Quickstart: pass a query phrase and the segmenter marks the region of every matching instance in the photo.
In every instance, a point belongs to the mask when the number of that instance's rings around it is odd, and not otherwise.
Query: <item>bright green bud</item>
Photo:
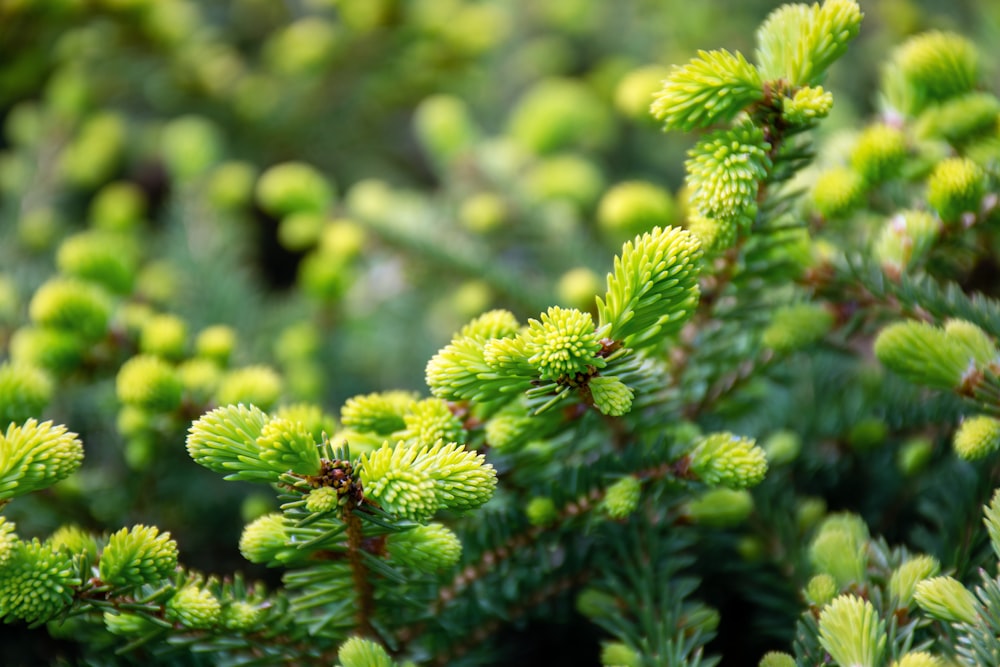
[[[529,343],[530,356],[528,362],[537,368],[542,380],[557,380],[561,378],[572,378],[579,374],[587,375],[595,368],[603,367],[605,363],[603,359],[596,356],[601,347],[591,315],[574,309],[566,309],[551,306],[538,320],[531,319],[525,336]]]
[[[627,414],[631,409],[634,393],[632,389],[623,383],[615,376],[596,376],[589,379],[588,386],[596,408],[603,414],[610,416],[621,416]]]
[[[913,476],[924,470],[933,456],[934,450],[934,443],[928,437],[916,436],[903,443],[897,453],[896,461],[899,469],[905,476]]]
[[[189,394],[196,404],[208,403],[211,397],[215,395],[224,372],[215,362],[205,358],[194,357],[181,362],[176,369],[182,385],[185,392]]]
[[[510,408],[505,408],[493,416],[485,423],[484,432],[486,442],[489,446],[500,450],[514,448],[524,444],[537,430],[537,423],[515,402]]]
[[[834,167],[821,173],[817,178],[813,186],[812,195],[813,204],[817,212],[825,218],[837,219],[845,217],[861,205],[864,197],[866,185],[863,177],[855,171],[846,167]]]
[[[715,256],[730,248],[735,244],[739,233],[738,220],[723,220],[707,217],[695,210],[691,210],[684,225],[699,242],[704,253],[709,256]]]
[[[544,203],[552,201],[566,202],[580,209],[589,209],[596,201],[605,188],[605,180],[602,172],[592,159],[576,154],[558,154],[536,162],[523,176],[523,186],[532,203]]]
[[[213,360],[220,366],[226,366],[236,345],[236,333],[231,327],[224,325],[215,325],[203,329],[198,335],[195,341],[195,351],[198,356]]]
[[[508,133],[517,144],[530,152],[541,155],[568,148],[598,148],[606,145],[611,137],[613,128],[611,115],[602,100],[582,81],[570,79],[543,79],[527,91],[517,102],[511,112],[508,123]]]
[[[786,653],[775,651],[771,651],[764,655],[758,663],[758,667],[796,667],[796,663],[794,657]]]
[[[601,503],[600,507],[610,518],[618,520],[625,518],[635,511],[641,494],[641,482],[633,476],[627,476],[618,480],[607,488],[605,496]]]
[[[230,405],[215,409],[203,415],[190,426],[186,443],[187,451],[195,462],[216,472],[227,475],[226,479],[240,479],[255,481],[273,482],[276,474],[259,460],[260,453],[257,441],[270,417],[254,406]]]
[[[420,572],[435,572],[448,568],[458,562],[462,550],[461,543],[455,533],[441,524],[433,523],[423,526],[419,526],[403,532],[390,534],[387,539],[386,546],[390,558],[401,565]]]
[[[300,423],[311,435],[315,442],[322,442],[324,435],[330,436],[337,430],[336,421],[333,416],[326,413],[317,405],[310,403],[295,403],[297,404],[285,405],[272,412],[273,417]]]
[[[964,346],[957,341],[949,338],[944,331],[926,322],[904,321],[889,325],[880,332],[874,344],[874,352],[882,363],[911,382],[945,390],[958,390],[962,385],[968,372],[975,369],[974,361]]]
[[[341,645],[338,651],[338,659],[342,667],[394,667],[394,663],[384,648],[370,639],[359,637],[351,637]]]
[[[478,375],[482,381],[496,379],[504,383],[498,390],[507,393],[524,390],[518,388],[526,384],[514,380],[526,380],[535,376],[536,370],[529,360],[530,356],[535,352],[531,341],[527,335],[527,328],[515,337],[493,339],[485,343],[482,348],[482,358],[490,372]]]
[[[810,559],[817,572],[830,574],[840,586],[863,581],[867,563],[867,537],[852,530],[833,525],[827,520],[810,545],[809,552]]]
[[[998,356],[998,350],[991,337],[978,326],[965,320],[955,319],[948,319],[944,324],[944,331],[947,338],[951,343],[962,346],[971,359],[979,366],[984,366],[995,361]]]
[[[795,432],[782,430],[772,433],[763,444],[762,447],[766,455],[769,465],[783,465],[791,463],[797,459],[801,449],[801,439]]]
[[[405,428],[400,436],[404,439],[421,443],[434,442],[438,440],[454,441],[464,441],[466,433],[461,421],[451,410],[449,406],[444,400],[437,398],[428,398],[415,403],[404,417]]]
[[[174,315],[164,314],[152,317],[144,322],[140,334],[139,346],[141,352],[168,359],[177,359],[184,356],[187,339],[187,325],[182,319]]]
[[[447,400],[471,400],[478,403],[496,400],[509,394],[522,392],[531,387],[530,382],[534,375],[534,369],[527,363],[528,353],[528,341],[522,336],[514,338],[504,338],[492,339],[486,343],[472,338],[457,338],[439,351],[426,365],[426,381],[434,396]],[[490,358],[485,357],[490,352]]]
[[[70,332],[80,337],[83,341],[92,342],[101,338],[106,332],[111,310],[105,294],[97,286],[74,279],[53,278],[41,286],[35,293],[29,305],[29,313],[32,321],[37,325]]]
[[[414,112],[413,125],[417,139],[426,153],[435,159],[447,163],[471,149],[479,139],[481,131],[477,126],[465,101],[456,96],[437,94],[429,97],[420,102]]]
[[[127,139],[127,126],[123,116],[110,110],[94,114],[85,120],[71,141],[61,153],[58,168],[61,174],[69,183],[82,187],[93,187],[108,180],[118,165]]]
[[[618,112],[628,118],[638,121],[650,122],[650,100],[660,88],[663,80],[669,76],[670,69],[660,65],[648,65],[631,71],[621,78],[614,91],[614,105]]]
[[[581,310],[587,310],[593,307],[595,296],[601,288],[601,278],[598,274],[586,267],[579,267],[566,272],[559,278],[555,288],[557,298],[559,302]]]
[[[173,411],[181,404],[183,385],[177,371],[170,364],[156,356],[138,355],[125,362],[120,368],[116,378],[116,390],[119,400],[124,404],[136,407],[156,413],[165,413]]]
[[[85,344],[72,332],[56,329],[25,326],[16,330],[10,340],[9,351],[11,360],[15,365],[33,366],[59,374],[66,374],[78,365],[82,358]]]
[[[265,61],[274,72],[292,79],[322,72],[326,67],[336,49],[339,39],[337,27],[328,20],[315,16],[306,16],[273,31],[264,46],[263,53]]]
[[[893,663],[892,667],[946,667],[946,664],[940,659],[927,652],[921,651],[909,652]]]
[[[939,576],[924,579],[918,582],[914,594],[914,598],[920,608],[934,618],[945,622],[975,624],[979,618],[975,596],[957,580],[948,576]]]
[[[994,492],[989,505],[984,508],[985,511],[984,522],[987,528],[993,550],[1000,558],[1000,489]]]
[[[876,124],[866,128],[859,137],[850,155],[851,165],[869,185],[895,178],[901,170],[906,159],[907,151],[905,135],[901,129],[885,124]]]
[[[558,516],[558,511],[553,500],[547,497],[535,497],[530,500],[525,508],[525,511],[529,521],[533,526],[543,526],[552,523]]]
[[[427,521],[440,507],[455,510],[473,509],[483,504],[492,496],[496,483],[496,474],[491,464],[486,464],[483,456],[454,443],[444,444],[440,441],[431,447],[409,446],[401,442],[391,449],[386,442],[379,450],[361,456],[360,464],[360,476],[366,496],[374,499],[384,508],[405,518],[420,522]]]
[[[288,162],[270,167],[261,175],[256,187],[256,195],[261,208],[273,215],[279,216],[298,211],[325,212],[334,200],[334,190],[322,174],[310,165],[299,162]]]
[[[891,597],[896,603],[898,608],[905,608],[909,606],[913,599],[918,583],[923,580],[938,575],[940,571],[940,563],[930,555],[920,555],[907,560],[894,570],[889,581],[888,590]]]
[[[52,207],[45,206],[31,208],[22,213],[17,219],[17,241],[27,249],[38,252],[49,250],[59,239],[62,232],[63,220]],[[20,166],[21,162],[12,162],[10,157],[5,161],[0,159],[0,189],[9,189],[13,187],[15,192],[20,193],[28,188],[29,173],[27,165],[24,166],[25,174],[23,178],[24,183],[12,186],[5,186],[2,182],[9,178],[5,172],[13,166]]]
[[[391,449],[387,442],[382,447],[362,456],[359,465],[362,485],[366,497],[375,500],[382,508],[403,518],[425,523],[435,514],[439,507],[434,482],[429,473],[415,466],[418,447],[400,443]]]
[[[413,409],[417,402],[417,396],[413,393],[401,391],[386,392],[355,396],[347,400],[341,409],[341,422],[345,427],[359,431],[386,435],[407,428],[404,416]]]
[[[861,517],[855,514],[847,512],[829,514],[823,521],[820,532],[829,531],[844,531],[851,535],[853,539],[860,543],[867,542],[870,536],[867,524]]]
[[[50,545],[41,543],[36,539],[29,542],[17,542],[11,551],[4,566],[0,568],[0,617],[7,622],[18,620],[36,625],[52,619],[69,607],[72,601],[73,588],[80,585],[71,555]]]
[[[210,591],[193,585],[188,585],[177,591],[168,601],[165,608],[165,615],[169,619],[191,629],[207,629],[217,624],[221,617],[221,604]]]
[[[52,396],[53,390],[52,382],[44,372],[29,365],[5,362],[0,365],[0,424],[6,425],[12,422],[21,422],[40,413],[48,403]]]
[[[135,636],[148,633],[158,627],[155,623],[144,617],[137,614],[125,613],[114,613],[110,611],[106,611],[103,615],[103,619],[107,630],[112,634],[122,636]]]
[[[699,51],[697,57],[682,67],[675,66],[661,88],[650,108],[652,115],[663,123],[666,130],[677,130],[688,131],[732,119],[736,114],[764,97],[763,87],[760,72],[738,52],[734,54],[725,50],[709,51]]]
[[[607,329],[607,336],[631,346],[650,345],[679,330],[683,324],[693,313],[699,298],[698,278],[701,256],[700,243],[691,233],[675,227],[657,228],[624,245],[621,255],[615,258],[614,272],[608,276],[608,290],[603,300],[598,298],[599,326],[602,333]]]
[[[783,99],[782,115],[790,124],[804,125],[826,117],[831,111],[833,104],[833,95],[826,91],[820,86],[813,87],[805,86],[796,91],[792,97]]]
[[[465,281],[444,300],[440,302],[442,306],[461,316],[471,316],[477,313],[482,313],[494,299],[492,289],[487,282],[478,279]]]
[[[290,539],[281,513],[275,512],[262,515],[245,526],[239,542],[239,549],[241,553],[248,561],[258,564],[267,564],[271,565],[293,559],[297,549],[287,546]]]
[[[821,498],[815,497],[805,497],[800,499],[796,509],[796,514],[795,519],[797,527],[800,533],[805,533],[812,529],[825,516],[827,509],[826,501]]]
[[[954,434],[953,445],[956,454],[961,458],[968,461],[981,459],[997,451],[1000,446],[1000,420],[986,415],[978,415],[964,419]]]
[[[929,107],[923,111],[916,123],[916,133],[921,137],[942,138],[953,144],[965,142],[993,132],[997,125],[997,119],[1000,114],[1000,99],[991,93],[975,91],[948,100],[940,104]]]
[[[150,302],[158,304],[169,304],[176,300],[181,289],[182,276],[178,268],[166,260],[158,260],[144,265],[137,277],[135,291]]]
[[[130,291],[136,274],[137,262],[133,245],[116,234],[97,230],[92,230],[68,237],[59,246],[56,258],[56,266],[65,275],[96,283],[114,293],[123,294]]]
[[[92,561],[97,560],[98,546],[94,536],[77,526],[73,525],[62,525],[48,538],[47,543],[56,549],[60,549],[71,555],[82,554]],[[0,533],[3,533],[3,524],[0,522]],[[2,563],[2,556],[0,556],[0,563]],[[0,536],[0,542],[4,537]]]
[[[211,166],[217,162],[222,152],[222,138],[216,125],[204,117],[193,115],[188,115],[173,118],[163,128],[161,139],[161,150],[165,165],[174,177],[182,181],[189,181],[205,173]]]
[[[245,601],[233,601],[226,606],[222,611],[221,625],[227,629],[243,632],[251,630],[259,623],[263,614],[261,608]]]
[[[13,554],[19,543],[19,539],[15,532],[16,528],[15,524],[4,516],[0,516],[0,571],[9,562]]]
[[[177,546],[168,533],[160,533],[158,528],[151,526],[137,525],[129,529],[122,529],[112,534],[100,557],[99,566],[100,578],[110,586],[134,588],[147,584],[157,584],[171,575],[177,566]]]
[[[90,205],[89,219],[93,227],[103,231],[111,231],[118,232],[132,230],[140,223],[146,214],[147,202],[142,189],[135,183],[121,181],[111,183],[104,186],[96,193]],[[91,238],[100,238],[99,234]]]
[[[747,519],[753,511],[754,505],[752,496],[748,491],[741,489],[717,488],[710,489],[691,499],[683,505],[682,514],[691,521],[697,524],[714,527],[728,527],[738,525]]]
[[[509,217],[508,207],[504,200],[499,195],[489,192],[480,192],[470,196],[463,201],[459,211],[459,220],[465,228],[477,234],[487,234],[498,230]]]
[[[251,199],[257,175],[256,168],[250,163],[235,161],[231,161],[219,165],[209,174],[206,188],[209,200],[216,206],[222,209],[235,209],[246,204]]]
[[[68,432],[65,426],[55,425],[50,421],[39,423],[34,419],[28,419],[22,426],[12,422],[0,437],[0,501],[46,488],[67,477],[79,467],[83,458],[83,447],[75,433]]]
[[[884,443],[888,433],[888,427],[883,419],[876,417],[869,417],[860,419],[850,426],[847,436],[847,441],[854,450],[859,452],[868,451]]]
[[[854,595],[840,595],[821,611],[819,623],[819,632],[820,643],[838,665],[854,667],[876,667],[880,666],[885,651],[887,635],[884,622],[878,615],[872,603]]]
[[[769,80],[783,79],[794,85],[814,85],[820,82],[829,66],[843,55],[849,42],[859,33],[862,14],[857,3],[852,0],[826,0],[822,5],[788,4],[773,11],[757,31],[757,59],[764,77]]]
[[[320,347],[320,335],[314,324],[307,321],[302,321],[285,327],[278,336],[273,347],[274,355],[278,361],[285,365],[295,362],[310,360],[317,355]]]
[[[812,605],[818,607],[822,607],[829,603],[839,592],[840,588],[834,578],[830,575],[826,573],[821,573],[812,577],[807,583],[804,592],[807,601]]]
[[[762,344],[778,352],[788,352],[800,349],[816,342],[829,332],[834,320],[833,314],[821,304],[813,303],[801,303],[778,308],[774,313],[771,322],[762,334]]]
[[[689,152],[685,165],[687,172],[686,183],[689,189],[691,203],[702,216],[725,221],[735,221],[741,226],[749,223],[756,214],[756,203],[759,183],[766,178],[772,163],[768,154],[771,145],[764,139],[763,131],[751,121],[746,121],[734,127],[710,133],[699,141]]]
[[[702,440],[690,454],[691,468],[705,483],[711,486],[723,486],[733,489],[749,488],[758,484],[765,478],[768,466],[766,455],[762,449],[756,445],[753,439],[740,437],[728,432],[722,432],[709,435]]]
[[[293,252],[302,252],[316,245],[320,239],[327,222],[327,218],[325,214],[312,211],[292,212],[281,219],[278,228],[278,239],[283,247]]]
[[[941,229],[941,222],[937,217],[924,211],[907,210],[898,213],[888,219],[877,239],[874,248],[875,255],[884,267],[897,274],[901,273],[906,268],[923,260],[939,236]]]
[[[607,667],[639,667],[642,663],[641,656],[633,649],[627,645],[621,642],[604,642],[602,646],[600,658],[602,666]]]
[[[462,510],[475,509],[489,500],[492,496],[497,483],[496,472],[492,465],[485,462],[484,456],[472,450],[466,450],[464,445],[439,441],[429,448],[423,447],[417,457],[417,465],[423,467],[434,480],[436,493],[441,507],[452,510]]]
[[[966,213],[974,215],[979,211],[986,187],[985,174],[982,168],[968,158],[954,157],[939,162],[928,179],[927,202],[945,222],[958,222]]]
[[[301,475],[317,475],[320,470],[320,462],[319,449],[311,434],[302,424],[279,418],[274,418],[263,425],[260,435],[256,439],[256,444],[259,449],[259,461],[277,473],[291,472]]]
[[[676,216],[674,201],[669,192],[652,183],[641,181],[627,181],[616,185],[607,191],[601,199],[597,212],[597,222],[602,231],[617,242],[622,242],[657,226],[664,227],[674,223]]]
[[[468,338],[483,342],[493,339],[511,337],[517,335],[521,327],[515,316],[509,311],[501,309],[485,312],[462,327],[455,339]]]
[[[233,370],[224,376],[216,393],[216,402],[221,405],[243,403],[253,404],[259,406],[263,409],[269,409],[277,402],[283,390],[283,382],[281,376],[272,368],[262,365],[256,365]]]
[[[602,591],[591,588],[586,588],[581,591],[577,597],[575,606],[577,611],[582,615],[591,619],[605,618],[613,616],[617,617],[620,613],[620,609],[617,598],[612,595]]]
[[[979,56],[973,43],[961,35],[939,31],[931,31],[912,37],[893,53],[893,66],[907,90],[901,100],[893,99],[904,113],[915,114],[932,102],[944,100],[971,91],[976,85],[979,73]]]
[[[334,487],[319,487],[311,491],[306,498],[306,509],[312,513],[324,513],[332,511],[338,507],[339,495]]]
[[[345,292],[351,279],[350,269],[344,263],[342,258],[330,256],[321,248],[307,254],[299,264],[299,283],[307,294],[321,301],[335,301],[341,298]]]

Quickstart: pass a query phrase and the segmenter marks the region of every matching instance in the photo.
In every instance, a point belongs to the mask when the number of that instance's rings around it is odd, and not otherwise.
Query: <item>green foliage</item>
[[[0,501],[46,488],[67,477],[79,467],[83,458],[83,449],[81,441],[63,425],[55,425],[50,421],[39,423],[34,419],[29,419],[22,424],[11,423],[0,437]]]
[[[652,231],[626,243],[620,256],[615,257],[615,271],[608,276],[607,293],[603,299],[598,298],[599,328],[612,338],[631,346],[653,345],[662,337],[676,332],[691,315],[698,301],[699,291],[697,280],[701,253],[698,242],[692,235],[681,229],[656,227]]]
[[[0,120],[0,478],[0,616],[15,639],[1,638],[10,664],[313,664],[351,666],[528,664],[560,636],[559,662],[702,667],[731,664],[908,667],[995,665],[1000,654],[1000,496],[995,489],[1000,405],[1000,311],[994,288],[1000,184],[1000,99],[992,91],[988,2],[932,10],[904,1],[861,7],[853,0],[781,5],[658,2],[312,0],[300,3],[135,1],[16,3],[0,6]]]
[[[29,542],[20,541],[13,544],[0,572],[0,608],[4,622],[23,621],[33,625],[38,625],[54,618],[69,607],[72,601],[74,587],[81,584],[71,556],[63,551],[55,549],[35,539]]]
[[[718,433],[707,436],[695,447],[690,456],[692,470],[708,484],[714,486],[719,485],[734,489],[738,489],[754,486],[763,480],[767,470],[767,460],[764,452],[753,440],[737,436],[730,433]]]
[[[750,104],[764,97],[761,74],[740,54],[719,50],[710,52],[700,51],[697,58],[682,67],[675,67],[657,95],[651,110],[654,116],[662,121],[666,130],[689,130],[706,127],[716,122],[729,120]]]
[[[130,529],[123,529],[111,535],[101,554],[99,571],[102,581],[114,587],[137,588],[145,584],[157,584],[171,575],[177,564],[177,546],[168,533],[160,534],[156,527],[138,525]]]
[[[821,645],[826,649],[837,664],[871,667],[881,664],[886,643],[884,622],[879,617],[871,603],[853,595],[841,595],[825,606],[819,620]]]

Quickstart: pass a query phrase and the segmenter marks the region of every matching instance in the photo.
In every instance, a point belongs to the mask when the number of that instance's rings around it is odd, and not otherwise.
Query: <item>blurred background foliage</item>
[[[2,0],[0,18],[0,351],[7,354],[26,322],[33,293],[62,265],[65,241],[88,230],[128,234],[128,242],[111,253],[127,261],[109,338],[70,368],[56,368],[58,390],[44,414],[80,433],[88,451],[83,472],[52,490],[20,500],[7,511],[23,535],[46,535],[67,519],[98,532],[137,522],[156,524],[179,539],[186,564],[209,571],[251,570],[235,548],[244,522],[273,508],[271,501],[192,465],[183,449],[185,423],[167,422],[131,436],[115,394],[117,368],[143,346],[142,331],[154,315],[177,315],[182,323],[179,359],[188,354],[199,331],[221,323],[236,331],[233,366],[267,365],[280,373],[280,403],[315,402],[334,414],[350,395],[395,388],[424,391],[423,365],[465,321],[488,308],[507,307],[524,320],[552,303],[587,308],[622,241],[649,226],[682,222],[683,156],[693,137],[663,134],[647,113],[649,100],[672,63],[683,63],[704,47],[751,51],[755,27],[780,2],[713,0],[479,0]],[[891,47],[913,33],[936,28],[957,30],[981,46],[992,90],[997,88],[1000,4],[989,0],[943,1],[871,0],[860,37],[824,84],[837,98],[826,132],[861,122],[873,113],[880,67]],[[622,184],[653,186],[648,212],[622,214],[615,202]]]

